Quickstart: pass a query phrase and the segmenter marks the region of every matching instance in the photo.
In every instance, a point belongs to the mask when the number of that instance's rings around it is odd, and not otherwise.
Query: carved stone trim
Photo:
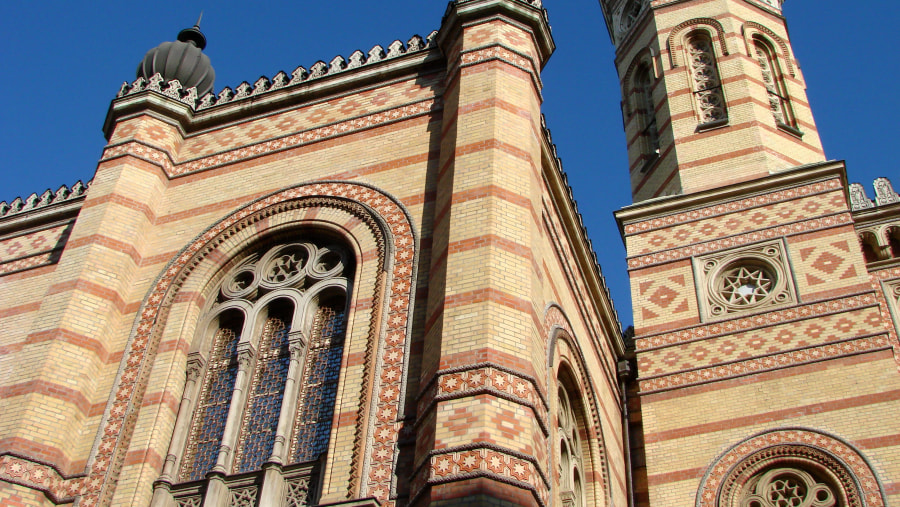
[[[770,310],[771,308],[796,304],[797,297],[790,268],[788,264],[783,241],[779,239],[736,249],[717,252],[693,258],[699,304],[702,310],[701,316],[705,320],[719,319],[730,316]]]
[[[677,49],[680,47],[676,43],[676,39],[681,32],[690,27],[711,28],[714,33],[710,33],[710,38],[713,43],[718,40],[721,55],[725,56],[729,55],[725,38],[725,32],[721,23],[717,20],[713,18],[696,18],[682,22],[673,28],[669,35],[667,45],[672,69],[684,64],[678,59],[681,52]]]
[[[886,503],[883,489],[867,460],[859,451],[842,440],[815,430],[803,428],[784,428],[764,432],[740,442],[719,456],[712,464],[703,478],[697,493],[695,507],[737,507],[738,503],[734,501],[734,495],[756,473],[768,467],[784,462],[787,466],[814,467],[827,472],[841,489],[848,507],[884,507]]]
[[[754,54],[752,40],[755,31],[763,34],[769,39],[776,44],[780,50],[780,55],[785,62],[788,72],[792,77],[796,75],[792,60],[788,46],[784,40],[767,27],[755,22],[748,21],[743,24],[742,30],[744,34],[747,53],[752,59]]]
[[[52,205],[73,201],[84,197],[92,182],[83,183],[79,180],[69,188],[62,184],[54,193],[49,189],[40,195],[33,193],[23,200],[20,196],[9,203],[5,201],[0,201],[0,219],[48,207]]]

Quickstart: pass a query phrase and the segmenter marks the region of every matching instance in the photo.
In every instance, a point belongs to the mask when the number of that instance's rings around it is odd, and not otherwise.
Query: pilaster
[[[553,49],[545,12],[531,2],[508,0],[469,0],[452,3],[444,19],[439,43],[448,61],[438,183],[421,389],[418,403],[419,423],[412,494],[414,502],[444,501],[463,504],[478,495],[530,504],[545,504],[548,497],[548,471],[544,470],[547,430],[541,422],[545,415],[536,413],[527,401],[539,386],[533,379],[543,378],[545,356],[537,310],[540,292],[532,261],[537,248],[540,207],[540,71]],[[520,388],[517,396],[505,394],[507,382]]]

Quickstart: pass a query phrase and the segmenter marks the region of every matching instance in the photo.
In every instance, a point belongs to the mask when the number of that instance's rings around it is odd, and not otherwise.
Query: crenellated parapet
[[[865,187],[859,183],[852,183],[849,188],[852,211],[857,211],[864,210],[886,205],[900,203],[900,195],[894,190],[890,181],[885,177],[881,177],[874,180],[873,186],[875,191],[875,200],[869,199],[866,193]]]
[[[865,187],[859,183],[850,184],[849,189],[851,208],[854,213],[855,226],[862,250],[867,264],[875,263],[879,266],[884,262],[900,260],[900,205],[900,195],[894,190],[890,181],[883,176],[874,180],[875,200],[871,199],[867,196]]]
[[[70,187],[62,185],[54,192],[48,189],[40,195],[33,193],[24,199],[17,197],[9,203],[5,201],[0,202],[0,219],[22,214],[32,211],[45,208],[66,202],[71,202],[84,196],[91,183],[83,183],[79,180]]]
[[[197,111],[256,97],[266,94],[351,70],[374,65],[381,62],[395,59],[405,55],[427,51],[436,48],[435,39],[438,31],[433,31],[425,38],[415,34],[405,44],[397,39],[386,48],[376,45],[366,53],[359,50],[354,52],[346,59],[340,55],[336,56],[327,63],[320,60],[307,69],[300,65],[289,74],[281,70],[271,78],[263,76],[256,80],[252,85],[245,81],[235,88],[226,87],[217,94],[210,92],[199,98],[195,87],[185,89],[178,80],[165,81],[158,72],[148,79],[140,77],[131,83],[124,82],[116,95],[117,99],[148,91],[152,91],[179,101],[189,106],[192,110]]]

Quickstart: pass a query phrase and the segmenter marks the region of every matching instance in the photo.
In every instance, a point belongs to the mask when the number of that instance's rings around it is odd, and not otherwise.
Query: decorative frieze
[[[51,205],[74,201],[83,196],[89,187],[91,182],[83,183],[80,180],[70,187],[61,186],[54,192],[48,189],[40,195],[33,193],[25,199],[18,197],[9,203],[5,201],[0,202],[0,218],[4,218],[28,212],[34,210],[45,208]]]
[[[195,87],[184,89],[178,79],[164,83],[162,76],[158,73],[148,79],[140,77],[131,83],[123,83],[115,98],[120,98],[147,91],[153,91],[177,100],[198,111],[252,97],[256,97],[277,90],[373,64],[405,55],[431,50],[436,47],[435,39],[438,31],[433,31],[425,38],[415,34],[406,44],[398,40],[393,42],[386,53],[381,46],[377,45],[370,50],[367,56],[358,50],[351,55],[349,62],[339,55],[332,59],[329,65],[321,61],[314,63],[309,72],[301,65],[293,71],[289,81],[287,74],[282,71],[278,72],[271,80],[263,75],[252,86],[246,82],[242,83],[234,90],[228,87],[224,88],[216,96],[211,92],[199,98]]]

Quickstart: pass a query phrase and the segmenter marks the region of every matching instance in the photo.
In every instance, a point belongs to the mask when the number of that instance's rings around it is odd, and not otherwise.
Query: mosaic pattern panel
[[[327,450],[328,446],[341,362],[346,324],[345,312],[322,306],[317,312],[306,358],[305,373],[296,415],[291,450],[292,462],[302,462],[311,461]]]

